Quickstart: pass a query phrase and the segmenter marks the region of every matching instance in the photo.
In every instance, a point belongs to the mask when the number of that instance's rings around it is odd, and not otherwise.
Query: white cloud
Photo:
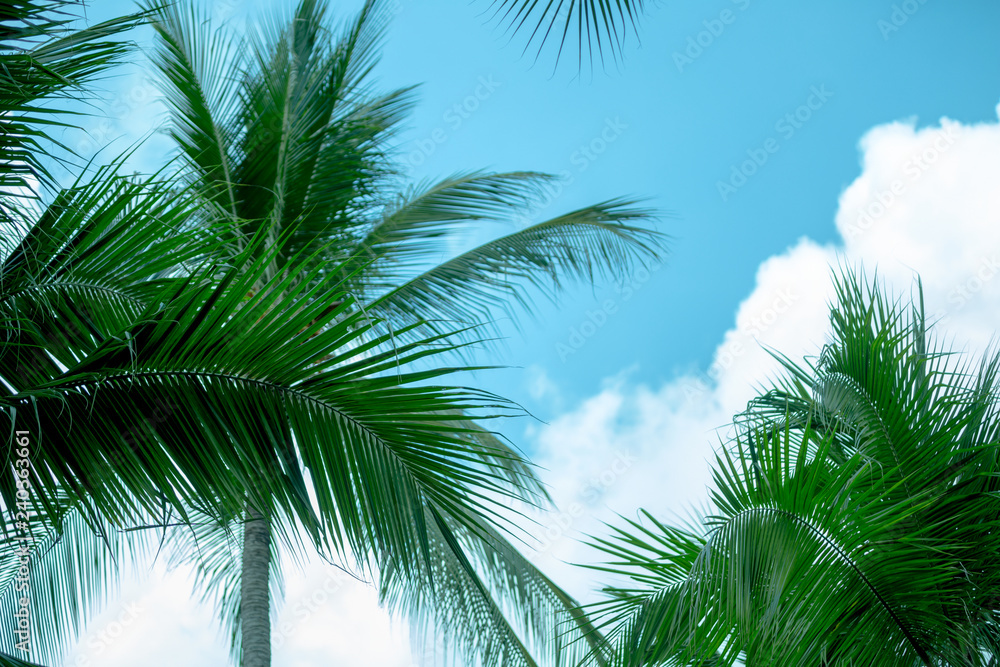
[[[169,656],[171,664],[184,664],[193,666],[226,664],[228,657],[226,645],[222,642],[211,610],[194,602],[192,598],[193,585],[188,570],[167,571],[161,565],[148,572],[140,573],[156,584],[140,583],[140,578],[126,580],[122,587],[121,595],[100,614],[89,622],[77,646],[64,663],[67,667],[89,667],[95,665],[122,667],[134,665],[137,656]]]
[[[275,667],[304,667],[320,664],[330,664],[358,667],[373,665],[379,667],[411,667],[413,662],[405,629],[400,622],[393,623],[386,612],[378,606],[376,590],[373,586],[356,580],[334,567],[317,562],[309,565],[303,572],[289,570],[286,585],[286,600],[274,624],[276,630],[272,635],[273,654]]]
[[[938,317],[947,317],[946,327],[975,348],[983,348],[997,328],[996,305],[1000,299],[1000,282],[992,280],[1000,270],[1000,145],[1000,123],[987,123],[968,126],[944,119],[938,127],[916,129],[912,123],[894,123],[872,129],[862,141],[864,173],[842,194],[836,222],[850,256],[862,258],[868,263],[878,262],[880,272],[892,283],[906,288],[916,272],[922,277],[929,311]]]
[[[376,588],[351,577],[318,559],[301,569],[285,562],[285,599],[273,621],[272,648],[274,667],[301,667],[327,663],[352,667],[415,667],[404,624],[394,621],[378,606]],[[212,606],[195,601],[192,571],[185,566],[169,572],[159,564],[150,572],[142,572],[124,584],[121,595],[88,624],[75,650],[68,655],[63,667],[122,667],[134,665],[136,656],[143,656],[143,664],[180,664],[203,667],[229,664],[228,637],[223,637]]]

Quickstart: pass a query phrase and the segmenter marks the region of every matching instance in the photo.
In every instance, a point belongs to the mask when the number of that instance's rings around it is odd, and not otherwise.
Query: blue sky
[[[612,287],[578,291],[554,308],[545,308],[537,326],[526,326],[522,341],[513,340],[507,362],[521,366],[540,365],[571,396],[587,396],[603,378],[636,364],[636,379],[657,383],[685,370],[708,366],[721,332],[748,293],[760,261],[807,235],[821,243],[835,239],[833,219],[839,193],[859,174],[857,141],[873,125],[911,117],[926,125],[945,115],[968,123],[992,118],[1000,89],[1000,44],[994,34],[1000,22],[1000,5],[987,2],[926,2],[897,30],[883,34],[878,21],[892,21],[892,3],[852,2],[828,3],[752,2],[667,3],[651,9],[642,26],[640,48],[629,49],[622,71],[577,74],[569,58],[553,77],[550,59],[519,59],[519,37],[504,49],[506,40],[477,16],[484,4],[419,3],[403,0],[390,37],[382,67],[387,85],[425,81],[411,136],[416,140],[431,136],[428,128],[449,127],[442,115],[473,92],[480,77],[492,77],[502,85],[428,157],[419,175],[438,175],[469,168],[528,169],[571,174],[572,182],[550,208],[561,211],[619,195],[647,196],[654,207],[674,214],[661,227],[675,237],[673,257],[565,364],[555,349],[606,295],[618,296]],[[780,149],[725,202],[717,185],[771,137]],[[582,173],[573,155],[601,134],[608,118],[628,127]],[[734,20],[680,71],[673,59],[727,9]],[[775,124],[807,102],[815,86],[833,94],[800,128]]]
[[[651,5],[640,26],[641,46],[631,37],[623,65],[577,71],[572,54],[554,71],[552,51],[522,57],[523,36],[510,39],[487,20],[488,1],[401,0],[377,72],[386,89],[420,83],[420,103],[399,145],[417,180],[475,169],[544,171],[564,175],[564,186],[538,218],[620,196],[640,196],[665,214],[661,229],[674,237],[671,257],[662,268],[626,281],[574,289],[514,332],[497,362],[517,367],[479,375],[480,384],[519,402],[548,423],[508,423],[504,431],[551,470],[556,496],[571,504],[594,489],[572,475],[599,481],[601,471],[644,468],[628,485],[600,485],[603,500],[586,508],[595,521],[609,511],[632,513],[639,502],[673,512],[700,498],[711,428],[723,424],[769,368],[754,352],[735,351],[736,363],[723,362],[732,346],[787,345],[791,354],[822,342],[828,264],[844,256],[881,268],[904,290],[913,269],[932,279],[930,299],[966,339],[980,343],[996,330],[997,285],[974,281],[999,245],[994,204],[1000,151],[992,151],[1000,96],[1000,4],[983,0],[846,0],[835,3],[741,0]],[[104,86],[117,105],[99,135],[121,137],[121,147],[157,126],[138,64]],[[847,239],[852,220],[922,156],[937,158],[934,141],[946,151],[938,163],[918,167],[898,202],[858,239]],[[216,16],[238,20],[278,1],[226,0],[213,5]],[[136,168],[153,169],[169,146],[154,136],[136,156]],[[570,355],[571,337],[608,301],[613,309]],[[580,587],[584,582],[557,563],[580,553],[567,545],[545,562]],[[90,8],[94,17],[127,10],[129,3],[105,2]],[[276,664],[304,664],[310,647]],[[347,658],[341,664],[397,664],[392,657],[381,662]],[[763,335],[739,338],[764,317]],[[770,324],[769,309],[795,311]],[[359,3],[334,4],[346,17]],[[691,483],[657,493],[685,475]],[[970,299],[955,295],[969,285]]]

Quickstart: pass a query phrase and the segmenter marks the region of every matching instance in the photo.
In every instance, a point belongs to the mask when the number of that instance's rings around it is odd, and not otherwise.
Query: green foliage
[[[449,657],[482,660],[484,665],[535,664],[524,642],[544,651],[550,665],[576,664],[583,653],[551,646],[555,625],[568,640],[590,632],[573,601],[523,559],[494,525],[503,523],[504,501],[545,502],[536,477],[520,455],[473,420],[476,407],[511,412],[506,403],[474,391],[450,404],[423,402],[423,385],[437,373],[405,375],[396,369],[407,361],[460,350],[495,331],[495,313],[531,309],[533,294],[555,295],[565,280],[617,277],[662,254],[664,237],[648,226],[652,214],[628,200],[605,202],[516,231],[434,266],[431,259],[453,251],[456,237],[481,221],[508,223],[542,199],[549,176],[530,172],[460,174],[435,182],[405,187],[386,146],[412,106],[412,89],[378,93],[370,79],[389,17],[381,3],[372,1],[337,31],[328,28],[326,2],[302,1],[291,17],[264,18],[249,37],[231,34],[192,9],[176,7],[158,12],[154,24],[160,41],[154,56],[170,113],[170,132],[181,151],[183,180],[210,205],[214,217],[232,224],[231,247],[268,255],[265,275],[287,277],[269,290],[276,304],[292,298],[303,317],[282,334],[310,336],[344,324],[345,353],[327,360],[357,367],[364,355],[386,350],[370,370],[356,369],[374,391],[372,374],[382,374],[378,392],[350,402],[356,422],[398,426],[400,435],[385,440],[395,457],[366,464],[372,450],[340,453],[321,446],[300,458],[311,474],[320,516],[339,517],[319,530],[341,563],[357,557],[363,570],[379,578],[384,600],[394,609],[411,615],[418,639],[441,632],[466,649]],[[236,655],[239,613],[233,588],[216,598]],[[341,427],[321,434],[323,443],[339,442],[348,434]],[[408,509],[397,524],[383,509],[389,505]],[[413,382],[394,404],[392,382]],[[447,429],[452,440],[428,440],[426,434]],[[332,376],[322,387],[341,391],[342,381]],[[342,471],[352,471],[357,481],[344,485]],[[227,571],[233,574],[239,563],[234,551]],[[290,358],[273,358],[274,363],[290,368]],[[247,244],[265,238],[257,250]]]
[[[130,50],[130,45],[116,38],[143,19],[143,14],[134,14],[84,28],[76,27],[72,9],[80,9],[78,3],[62,0],[14,0],[2,3],[0,11],[0,133],[3,137],[0,156],[0,222],[9,224],[20,199],[31,197],[38,185],[53,187],[54,181],[47,164],[55,155],[52,150],[62,148],[48,133],[54,128],[70,126],[65,116],[76,115],[53,103],[72,97],[78,99],[86,95],[83,85],[119,62]]]
[[[604,202],[517,230],[434,266],[429,259],[452,251],[456,241],[478,221],[509,223],[543,198],[550,176],[529,172],[460,174],[435,182],[402,188],[386,144],[411,109],[411,89],[376,93],[369,79],[389,17],[380,2],[373,0],[336,35],[325,29],[326,2],[300,2],[291,21],[279,16],[262,22],[256,37],[244,38],[211,25],[207,17],[177,8],[161,12],[154,23],[161,41],[155,56],[170,113],[171,130],[185,162],[184,178],[243,230],[238,243],[263,230],[273,241],[281,235],[284,246],[275,258],[276,270],[286,269],[290,256],[305,252],[325,265],[342,266],[343,289],[400,328],[415,324],[420,335],[491,323],[498,308],[507,315],[531,305],[532,294],[558,292],[565,278],[591,281],[605,277],[617,278],[663,254],[665,237],[650,227],[652,212],[627,199]],[[223,76],[228,71],[246,72],[242,78]]]
[[[612,558],[604,570],[629,576],[632,585],[608,587],[611,599],[599,608],[619,665],[733,665],[994,665],[998,654],[997,595],[1000,588],[998,477],[998,354],[988,354],[980,364],[965,363],[930,340],[921,300],[906,308],[858,275],[847,273],[837,281],[838,302],[831,315],[834,337],[816,361],[801,367],[782,357],[788,378],[755,400],[736,421],[736,440],[716,461],[712,497],[715,510],[698,530],[666,527],[647,515],[647,522],[632,521],[595,544]]]

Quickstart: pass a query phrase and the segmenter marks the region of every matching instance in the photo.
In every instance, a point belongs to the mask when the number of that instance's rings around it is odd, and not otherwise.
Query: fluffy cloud
[[[285,599],[272,619],[274,630],[272,634],[273,663],[278,667],[305,667],[318,664],[327,664],[387,667],[416,667],[404,625],[393,620],[378,604],[374,586],[355,579],[336,568],[318,560],[301,567],[285,561]],[[124,585],[120,597],[89,622],[77,646],[64,663],[65,667],[124,667],[134,665],[138,656],[145,656],[143,664],[151,664],[149,658],[163,659],[163,664],[183,664],[195,667],[229,664],[227,638],[222,636],[211,605],[199,605],[192,595],[194,588],[192,572],[187,566],[170,571],[159,564],[150,572],[135,572]]]
[[[917,272],[922,278],[929,311],[943,320],[949,331],[974,347],[984,347],[996,329],[996,308],[1000,295],[1000,281],[993,280],[1000,272],[1000,157],[1000,124],[990,123],[966,126],[943,118],[939,126],[916,130],[912,123],[894,123],[873,129],[862,139],[863,173],[841,196],[836,222],[849,255],[877,264],[881,273],[892,283],[907,287]]]
[[[204,665],[226,664],[228,657],[226,646],[221,640],[211,609],[194,603],[192,599],[193,584],[187,571],[177,570],[169,572],[160,564],[150,571],[132,572],[123,584],[120,596],[98,616],[90,620],[75,649],[63,664],[67,667],[90,667],[94,666],[123,667],[136,664],[136,656],[170,656],[171,664]]]

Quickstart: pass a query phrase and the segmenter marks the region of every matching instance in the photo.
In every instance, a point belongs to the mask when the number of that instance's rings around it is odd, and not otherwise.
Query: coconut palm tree
[[[268,240],[256,251],[271,254],[270,272],[296,285],[313,274],[335,280],[367,316],[385,318],[395,341],[409,344],[459,328],[464,342],[493,330],[496,310],[512,313],[514,305],[528,307],[533,294],[555,292],[565,278],[593,279],[599,275],[619,276],[662,253],[662,238],[644,224],[650,213],[625,200],[604,202],[511,233],[459,254],[436,266],[429,260],[449,251],[453,236],[480,221],[508,222],[542,196],[548,175],[525,172],[495,174],[476,172],[403,188],[385,145],[411,106],[411,89],[379,94],[369,82],[388,16],[380,3],[371,0],[339,35],[330,30],[325,2],[303,0],[291,18],[266,21],[247,38],[219,30],[193,8],[161,10],[154,25],[160,38],[154,60],[161,74],[170,123],[184,165],[179,178],[234,230],[229,240],[235,253],[263,234]],[[576,653],[551,640],[567,620],[585,634],[589,628],[568,597],[532,567],[494,527],[454,521],[429,502],[420,521],[430,558],[415,558],[409,548],[384,552],[368,538],[350,543],[350,555],[379,576],[383,599],[392,609],[408,612],[418,633],[451,632],[458,655],[487,664],[535,664],[531,649],[554,664],[568,664]],[[240,539],[232,540],[233,526],[220,526],[211,544],[242,547],[242,555],[204,568],[204,580],[221,591],[217,597],[236,657],[245,665],[269,665],[268,589],[277,589],[269,517],[258,518],[251,507]],[[514,480],[538,503],[541,489],[510,449],[482,429],[471,428],[462,411],[453,411],[448,424],[473,434],[479,445],[517,464]],[[340,298],[321,297],[326,312],[357,313]],[[323,489],[318,503],[332,511],[344,500]],[[475,509],[485,501],[470,496],[466,501]],[[366,521],[379,521],[377,509]]]
[[[339,290],[341,267],[324,277],[325,263],[293,276],[265,279],[276,253],[261,253],[262,236],[222,267],[227,241],[222,229],[191,225],[203,209],[166,186],[119,177],[106,168],[89,181],[60,193],[4,257],[1,303],[7,327],[0,374],[7,392],[0,401],[10,434],[9,462],[24,454],[27,464],[10,463],[0,483],[5,512],[0,576],[4,650],[18,649],[17,617],[26,596],[32,613],[32,657],[51,663],[102,599],[116,563],[132,547],[121,532],[149,525],[208,534],[195,543],[204,555],[224,528],[243,525],[248,502],[289,545],[306,538],[326,555],[362,554],[369,567],[382,566],[384,590],[409,593],[397,602],[437,623],[447,610],[483,631],[495,661],[532,660],[501,605],[486,594],[494,585],[522,604],[536,634],[553,633],[573,604],[504,542],[495,525],[504,515],[506,498],[534,503],[541,490],[522,457],[476,425],[479,414],[513,414],[512,406],[486,393],[435,384],[435,379],[456,369],[408,368],[416,362],[457,349],[447,335],[416,336],[410,327],[388,330],[383,320],[353,306],[353,296]],[[431,619],[423,595],[434,585],[442,616]],[[23,553],[31,568],[22,576],[19,544],[30,536]],[[472,565],[499,561],[484,577]],[[18,484],[20,469],[27,469],[28,491]]]
[[[504,402],[484,393],[434,384],[451,369],[409,369],[413,362],[454,349],[443,334],[394,345],[382,321],[354,307],[335,274],[324,278],[322,265],[291,278],[264,279],[275,256],[260,252],[261,237],[222,268],[215,253],[202,265],[180,272],[210,249],[226,246],[199,226],[180,234],[199,209],[180,206],[177,191],[166,188],[129,193],[128,182],[103,172],[92,184],[56,200],[4,260],[2,304],[8,333],[0,376],[8,390],[0,401],[12,440],[8,450],[10,465],[0,484],[5,510],[6,547],[15,547],[25,534],[36,537],[23,554],[43,566],[31,570],[30,607],[50,624],[34,627],[37,653],[60,646],[60,629],[76,626],[98,591],[93,570],[100,564],[79,559],[85,548],[72,544],[76,516],[88,521],[91,535],[109,542],[107,531],[150,524],[233,525],[250,505],[280,531],[298,528],[326,553],[359,552],[363,544],[374,561],[405,550],[415,562],[399,564],[408,574],[429,558],[427,518],[476,533],[490,530],[504,495],[527,499],[521,483],[523,460],[481,444],[479,430],[456,423],[456,413],[472,424],[480,411],[510,413]],[[6,641],[14,643],[21,560],[12,548],[4,552]],[[70,307],[52,297],[75,289],[89,293]],[[333,297],[341,304],[331,311],[320,295]],[[27,464],[12,463],[23,449]]]
[[[590,628],[565,594],[524,560],[502,530],[507,500],[536,503],[545,496],[524,459],[480,424],[483,414],[508,414],[513,406],[482,392],[432,384],[438,376],[466,368],[428,369],[426,360],[465,347],[476,334],[427,317],[479,316],[512,297],[527,301],[524,284],[553,288],[559,278],[619,269],[660,251],[658,236],[627,223],[647,216],[626,202],[609,202],[509,235],[425,271],[418,260],[448,230],[474,220],[502,218],[529,199],[545,177],[534,174],[464,175],[384,200],[385,157],[376,142],[395,122],[404,94],[370,98],[363,84],[376,38],[370,5],[332,49],[318,43],[322,7],[304,2],[295,21],[247,56],[269,55],[240,84],[249,112],[228,117],[206,102],[231,103],[210,84],[224,82],[165,28],[185,26],[179,14],[161,13],[165,69],[173,56],[194,75],[193,126],[177,125],[187,169],[171,184],[119,176],[115,166],[97,170],[37,206],[10,206],[10,217],[18,221],[0,265],[7,336],[2,355],[3,413],[13,436],[9,456],[26,450],[31,493],[25,502],[16,464],[0,481],[4,508],[23,515],[4,524],[5,558],[0,562],[5,650],[16,650],[22,538],[33,537],[23,554],[30,562],[33,658],[52,661],[96,605],[123,549],[122,530],[148,526],[183,529],[200,550],[203,581],[229,582],[219,599],[244,665],[269,661],[267,610],[275,537],[292,546],[304,537],[323,553],[380,574],[384,600],[413,616],[418,632],[451,631],[458,654],[492,664],[536,664],[533,654],[558,665],[575,661],[557,640],[568,620],[578,634]],[[212,569],[210,552],[234,536],[243,566]],[[224,172],[215,172],[196,141],[213,132]],[[228,123],[199,127],[198,98]]]
[[[614,652],[613,665],[763,665],[986,666],[1000,660],[1000,548],[998,483],[998,375],[1000,356],[991,352],[978,362],[964,362],[931,339],[921,297],[907,308],[862,276],[846,271],[837,281],[838,302],[832,311],[833,338],[816,360],[800,366],[781,356],[787,378],[752,402],[736,420],[734,445],[720,454],[715,466],[712,513],[695,529],[665,525],[648,514],[594,543],[611,559],[602,569],[628,579],[606,589],[611,598],[596,609]]]

